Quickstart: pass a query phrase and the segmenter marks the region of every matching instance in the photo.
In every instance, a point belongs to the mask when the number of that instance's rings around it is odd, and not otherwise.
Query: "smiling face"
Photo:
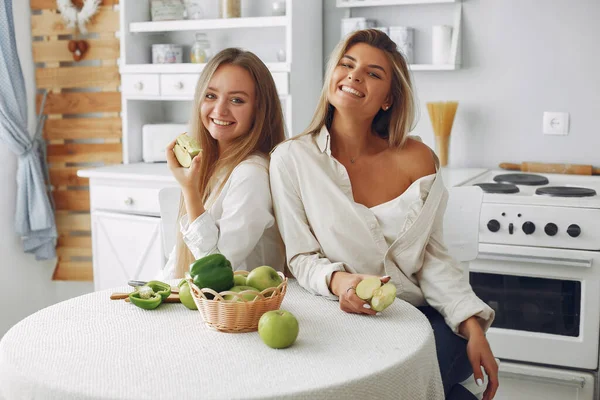
[[[392,67],[390,61],[383,51],[364,43],[357,43],[349,48],[339,61],[333,72],[331,81],[328,90],[328,100],[338,111],[347,110],[353,113],[358,112],[368,117],[374,117],[380,109],[391,106],[391,100],[389,96],[392,78]]]
[[[220,151],[228,147],[236,138],[248,134],[252,126],[254,116],[255,98],[255,84],[249,72],[240,66],[229,64],[224,64],[217,69],[210,80],[208,87],[200,107],[201,119],[204,126],[218,143]]]

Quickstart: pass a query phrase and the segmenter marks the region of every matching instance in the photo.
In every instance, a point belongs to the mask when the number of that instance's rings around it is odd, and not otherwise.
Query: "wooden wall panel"
[[[68,28],[65,22],[60,14],[46,11],[42,11],[42,14],[31,15],[31,20],[32,36],[47,36],[70,35],[74,34],[74,28]],[[85,25],[89,33],[102,33],[115,32],[119,30],[119,12],[109,7],[100,7],[98,13],[91,18],[91,22]]]
[[[47,114],[73,114],[121,112],[121,96],[119,92],[80,92],[78,93],[49,93],[46,100],[44,111]],[[38,112],[41,105],[42,95],[38,95],[36,108]]]
[[[55,41],[44,41],[33,42],[33,58],[35,63],[60,62],[74,62],[73,55],[68,48],[68,40],[59,40]],[[115,60],[119,58],[120,48],[120,44],[117,38],[111,39],[91,39],[87,40],[89,49],[84,56],[86,59],[97,60]]]
[[[89,163],[113,164],[122,163],[122,122],[119,114],[121,110],[120,79],[117,63],[120,53],[120,41],[115,35],[119,28],[118,0],[103,0],[97,13],[86,26],[90,34],[84,37],[89,47],[82,59],[85,63],[76,62],[68,48],[69,41],[73,39],[82,40],[73,27],[69,29],[56,9],[56,0],[29,0],[32,11],[31,26],[33,39],[32,50],[36,69],[35,74],[38,91],[36,107],[39,113],[44,90],[48,93],[43,112],[48,116],[42,133],[47,143],[47,156],[53,198],[56,208],[56,219],[58,235],[57,246],[57,263],[53,276],[54,280],[93,280],[93,271],[89,183],[88,179],[77,177],[77,170],[89,167]],[[74,0],[77,7],[83,0]]]
[[[30,6],[32,10],[52,10],[56,9],[56,0],[30,0]],[[103,0],[101,4],[103,6],[110,6],[119,4],[119,0]],[[80,7],[83,2],[82,0],[74,0],[73,4]]]

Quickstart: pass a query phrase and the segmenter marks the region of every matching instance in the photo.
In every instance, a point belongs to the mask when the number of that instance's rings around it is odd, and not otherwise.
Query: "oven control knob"
[[[525,234],[529,235],[535,232],[535,225],[534,223],[530,221],[526,221],[522,226],[522,229]]]
[[[568,226],[567,231],[568,235],[572,237],[578,237],[581,233],[581,228],[576,224],[572,224]]]
[[[546,224],[544,229],[545,233],[549,236],[554,236],[558,232],[558,228],[556,224],[552,223],[547,223],[549,224]]]
[[[488,229],[492,232],[496,232],[499,231],[500,227],[500,224],[498,220],[492,219],[487,224]]]

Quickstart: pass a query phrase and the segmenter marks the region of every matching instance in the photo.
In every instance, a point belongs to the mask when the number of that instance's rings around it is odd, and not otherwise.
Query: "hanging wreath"
[[[85,25],[90,19],[93,16],[97,13],[101,0],[84,0],[82,8],[80,10],[72,4],[72,0],[57,0],[57,7],[66,23],[68,28],[73,28],[76,24],[81,34],[86,34],[87,32]]]

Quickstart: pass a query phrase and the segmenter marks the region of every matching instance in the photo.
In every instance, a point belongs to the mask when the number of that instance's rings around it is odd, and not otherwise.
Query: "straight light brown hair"
[[[190,121],[189,134],[197,139],[202,149],[200,169],[200,196],[206,209],[210,208],[209,199],[213,200],[218,196],[235,167],[249,156],[255,154],[266,157],[274,147],[285,139],[283,115],[281,105],[274,81],[269,70],[263,62],[253,53],[236,48],[227,48],[216,54],[203,69],[196,87],[194,104]],[[255,101],[254,120],[249,133],[236,138],[223,154],[219,155],[217,142],[202,123],[200,113],[200,107],[205,98],[209,83],[218,68],[227,64],[242,67],[251,74],[255,87]],[[176,271],[177,277],[183,277],[189,266],[195,259],[183,240],[181,232],[177,228],[176,251]],[[186,212],[183,196],[181,196],[178,221]]]
[[[331,54],[327,64],[323,88],[312,120],[309,126],[301,135],[310,134],[318,134],[323,126],[330,128],[335,110],[328,99],[328,93],[334,71],[341,59],[352,46],[359,43],[364,43],[383,51],[388,58],[392,66],[391,96],[392,104],[388,111],[379,110],[372,121],[372,130],[381,137],[387,139],[390,147],[395,148],[402,147],[409,132],[413,130],[416,120],[416,110],[415,99],[408,67],[405,59],[393,41],[382,31],[374,29],[358,30],[350,34],[335,47]]]

